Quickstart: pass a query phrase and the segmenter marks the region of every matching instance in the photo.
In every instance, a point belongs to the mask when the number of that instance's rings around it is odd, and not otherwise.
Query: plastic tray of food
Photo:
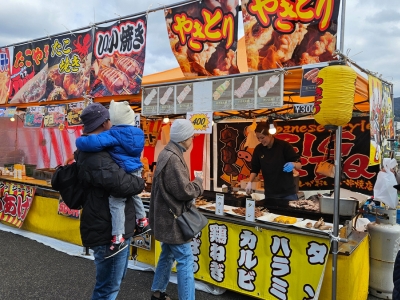
[[[272,213],[269,213],[257,218],[257,220],[264,222],[282,225],[288,226],[292,226],[294,224],[299,222],[303,220],[302,218],[297,218],[288,216],[280,215]]]

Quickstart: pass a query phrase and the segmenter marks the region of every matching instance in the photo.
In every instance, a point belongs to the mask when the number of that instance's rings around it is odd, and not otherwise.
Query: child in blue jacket
[[[144,132],[139,128],[135,127],[135,115],[128,102],[116,102],[112,99],[109,109],[112,126],[110,130],[101,133],[97,135],[83,135],[76,140],[76,145],[79,150],[87,152],[98,152],[103,150],[107,150],[116,163],[128,173],[141,177],[143,166],[140,159],[144,146]],[[112,220],[112,233],[113,237],[110,245],[107,249],[104,258],[108,258],[118,253],[128,246],[123,237],[124,231],[125,216],[124,211],[126,198],[117,198],[110,195],[109,199],[109,203]],[[137,195],[133,196],[136,213],[137,223],[135,235],[144,233],[150,230],[149,224],[141,198]]]

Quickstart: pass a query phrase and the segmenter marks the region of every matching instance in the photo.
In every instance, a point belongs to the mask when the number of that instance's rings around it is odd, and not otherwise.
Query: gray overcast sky
[[[28,0],[3,0],[1,4],[0,33],[0,47],[43,37],[67,31],[66,26],[70,31],[95,23],[137,13],[175,3],[183,2],[179,0],[157,0],[161,2],[137,0]],[[400,58],[398,54],[400,50],[400,7],[397,0],[347,0],[346,13],[344,52],[349,53],[349,57],[362,67],[378,74],[382,74],[382,78],[394,84],[394,97],[400,97]],[[161,10],[149,14],[146,52],[145,75],[173,68],[178,66],[170,48],[165,26],[163,11]],[[242,25],[238,34],[243,35]],[[240,17],[239,24],[243,21]]]

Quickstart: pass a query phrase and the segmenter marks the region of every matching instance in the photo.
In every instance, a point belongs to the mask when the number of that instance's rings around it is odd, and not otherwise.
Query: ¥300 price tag
[[[203,112],[199,113],[193,112],[188,112],[186,118],[190,121],[191,121],[194,127],[195,133],[206,133],[210,134],[212,131],[212,125],[213,113],[211,112]]]

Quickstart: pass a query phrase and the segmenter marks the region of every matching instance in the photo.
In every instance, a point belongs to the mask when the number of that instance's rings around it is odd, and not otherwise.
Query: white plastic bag
[[[383,202],[384,203],[391,208],[396,208],[398,203],[397,190],[393,186],[397,184],[395,176],[391,171],[387,172],[381,171],[378,174],[376,182],[374,188],[374,200]]]

